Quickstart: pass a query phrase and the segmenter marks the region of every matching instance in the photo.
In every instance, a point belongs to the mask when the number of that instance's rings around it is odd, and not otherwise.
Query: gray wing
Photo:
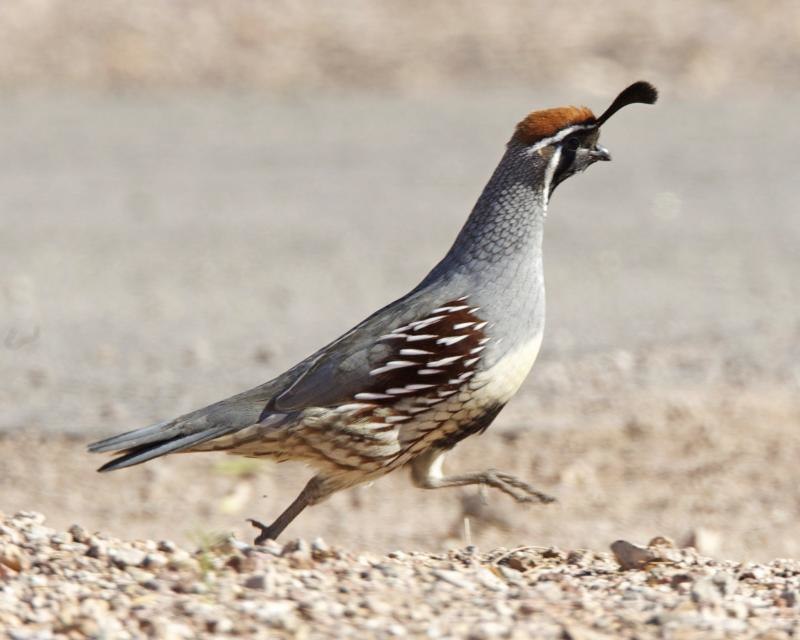
[[[322,351],[306,370],[283,392],[278,395],[268,409],[280,412],[298,411],[307,407],[324,407],[344,404],[355,401],[366,401],[390,404],[412,393],[451,385],[462,375],[471,376],[485,343],[483,329],[487,324],[470,305],[466,297],[453,299],[449,296],[443,300],[421,295],[407,298],[400,304],[393,304],[377,313]]]
[[[298,411],[311,406],[323,407],[336,405],[348,401],[354,394],[366,389],[370,382],[370,371],[374,364],[387,357],[390,352],[389,346],[378,339],[406,322],[414,319],[429,309],[421,310],[420,306],[429,308],[430,304],[419,304],[419,295],[411,294],[382,308],[335,341],[324,347],[304,361],[305,366],[286,388],[274,398],[267,409],[282,412]]]

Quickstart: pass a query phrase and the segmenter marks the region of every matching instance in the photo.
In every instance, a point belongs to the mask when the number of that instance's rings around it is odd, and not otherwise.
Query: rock
[[[290,630],[294,628],[295,612],[297,605],[295,602],[287,600],[276,600],[263,603],[255,612],[255,616],[258,620],[276,628]]]
[[[281,556],[290,559],[293,567],[310,569],[314,566],[314,562],[310,546],[307,541],[300,539],[285,544]]]
[[[703,577],[696,580],[693,584],[690,592],[692,601],[699,605],[711,605],[720,603],[722,599],[722,595],[719,589],[712,579],[708,577]]]
[[[84,528],[77,524],[72,524],[68,530],[74,542],[81,543],[88,543],[89,537],[90,537],[88,531]]]
[[[311,548],[306,540],[298,538],[299,539],[292,540],[288,542],[283,546],[282,553],[283,556],[299,554],[310,556]]]
[[[504,580],[508,583],[516,585],[521,585],[525,583],[521,576],[519,571],[514,570],[504,565],[500,564],[496,566],[497,570],[501,575]]]
[[[321,537],[317,537],[312,541],[311,546],[311,550],[315,555],[321,555],[323,556],[329,554],[330,548],[327,544]]]
[[[434,570],[433,575],[439,579],[456,587],[469,590],[473,590],[476,588],[474,583],[470,581],[461,573],[456,571],[442,570]]]
[[[478,624],[467,637],[470,640],[491,640],[498,638],[506,637],[508,630],[507,625],[496,622],[487,621]]]
[[[159,630],[158,637],[163,640],[181,640],[193,638],[197,637],[189,625],[183,623],[168,621],[163,624]]]
[[[750,613],[746,604],[740,600],[733,600],[726,603],[725,608],[726,612],[730,617],[743,620],[747,618]]]
[[[176,549],[169,555],[168,563],[168,567],[174,570],[193,569],[197,567],[197,561],[189,552],[183,549]]]
[[[279,543],[272,539],[268,539],[268,540],[258,546],[253,548],[259,552],[278,557],[282,556],[284,547]]]
[[[670,578],[670,586],[674,589],[678,589],[684,585],[688,585],[693,583],[693,579],[691,575],[687,573],[675,573]]]
[[[255,574],[247,577],[244,583],[244,586],[249,589],[260,590],[266,590],[269,585],[269,580],[267,575],[263,573]]]
[[[611,550],[617,562],[623,570],[627,570],[642,569],[650,563],[656,561],[658,557],[652,549],[635,545],[629,542],[622,540],[618,540],[611,544]]]
[[[737,577],[740,580],[748,580],[763,581],[769,573],[764,567],[748,563],[749,564],[744,565]]]
[[[157,550],[165,553],[170,554],[176,551],[177,547],[176,547],[175,543],[170,540],[160,540],[157,544]]]
[[[572,550],[568,552],[565,560],[567,564],[573,565],[582,566],[586,565],[591,553],[585,550]]]
[[[504,582],[488,569],[481,567],[476,573],[476,578],[479,584],[490,591],[503,592],[508,590],[508,585]]]
[[[143,567],[150,569],[156,569],[164,567],[168,564],[168,558],[162,553],[153,552],[145,554],[142,564]]]
[[[672,549],[677,548],[673,540],[665,536],[655,536],[648,542],[647,547],[650,548],[664,547],[665,548]]]
[[[90,557],[99,559],[107,557],[108,549],[106,542],[93,536],[87,539],[88,548],[86,555]]]
[[[723,596],[728,596],[733,594],[737,591],[738,584],[737,580],[730,574],[724,571],[718,571],[712,576],[712,581],[719,590]]]
[[[508,558],[505,562],[506,566],[519,572],[523,572],[527,570],[529,566],[523,559],[515,555]]]
[[[13,520],[21,521],[23,526],[28,525],[28,527],[31,523],[40,525],[44,523],[46,519],[43,514],[33,511],[20,511],[13,515]]]
[[[779,599],[781,605],[785,607],[792,608],[796,607],[798,603],[798,591],[791,589],[786,589],[781,592]]]
[[[207,621],[207,630],[212,633],[223,634],[230,634],[234,629],[234,624],[229,618],[225,617],[219,618],[212,618]]]
[[[123,548],[121,549],[111,549],[108,551],[108,555],[114,565],[121,569],[128,567],[137,567],[143,564],[146,556],[145,552],[137,549],[129,548]]]
[[[18,573],[30,569],[30,561],[27,555],[23,552],[21,548],[16,545],[9,543],[0,545],[0,564]]]
[[[0,525],[0,536],[4,541],[9,542],[15,544],[19,544],[22,537],[17,529],[8,526]]]
[[[69,533],[65,532],[58,532],[50,536],[50,541],[51,545],[59,547],[69,544],[73,542],[73,538]]]

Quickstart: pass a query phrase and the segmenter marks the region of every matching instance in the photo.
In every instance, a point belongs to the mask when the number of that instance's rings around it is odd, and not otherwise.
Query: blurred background
[[[744,559],[800,555],[800,473],[800,313],[800,220],[797,191],[800,91],[800,4],[788,0],[705,2],[455,2],[197,0],[193,1],[4,0],[0,10],[0,511],[41,510],[55,527],[74,523],[124,536],[196,540],[218,530],[250,536],[244,517],[269,520],[286,506],[311,474],[305,468],[209,455],[176,456],[110,475],[94,474],[102,459],[84,453],[87,441],[189,411],[270,378],[416,284],[448,247],[498,160],[515,123],[530,110],[574,102],[601,111],[630,81],[648,79],[662,91],[658,106],[630,106],[605,125],[602,138],[615,160],[562,185],[551,204],[546,237],[548,325],[542,355],[523,389],[486,434],[463,442],[448,459],[456,472],[490,465],[520,474],[561,500],[556,506],[518,506],[504,496],[467,489],[426,492],[412,488],[403,472],[338,496],[302,514],[286,535],[323,538],[352,548],[437,550],[469,540],[481,546],[528,544],[604,548],[617,537],[642,541],[661,533],[709,554]]]

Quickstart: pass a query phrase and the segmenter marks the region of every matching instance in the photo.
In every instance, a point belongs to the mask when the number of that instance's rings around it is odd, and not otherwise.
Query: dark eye
[[[577,150],[580,145],[580,139],[576,136],[570,136],[566,138],[564,145],[567,149],[572,150]]]

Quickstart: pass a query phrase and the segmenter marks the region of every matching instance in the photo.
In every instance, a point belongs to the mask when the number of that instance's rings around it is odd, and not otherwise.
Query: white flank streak
[[[469,337],[468,335],[462,335],[458,336],[454,336],[443,338],[437,339],[437,344],[440,344],[448,346],[455,344]]]
[[[423,384],[417,383],[413,384],[406,385],[406,388],[413,391],[416,391],[428,389],[436,386],[432,384]]]
[[[385,418],[385,422],[389,424],[399,423],[404,422],[411,420],[411,416],[390,416]]]
[[[438,335],[430,334],[421,334],[417,335],[410,335],[406,337],[406,342],[415,342],[425,340],[434,339],[439,337]]]
[[[476,374],[473,372],[467,372],[462,374],[458,377],[459,381],[464,381],[470,378]]]
[[[443,398],[425,398],[420,400],[420,402],[426,405],[431,406],[432,406],[441,402],[445,399]]]
[[[480,358],[479,357],[475,357],[467,360],[463,363],[465,367],[468,367],[472,365],[477,362]]]
[[[457,390],[447,390],[443,391],[438,391],[437,394],[440,397],[445,398],[455,394],[459,391]]]
[[[416,349],[404,348],[399,350],[399,355],[404,356],[417,356],[432,355],[434,352],[420,349]]]
[[[424,368],[417,371],[418,375],[433,375],[438,374],[443,372],[443,370],[439,369],[434,369]]]
[[[483,346],[476,347],[472,349],[471,349],[470,353],[472,354],[476,354],[481,352],[482,351],[486,348],[485,345]]]
[[[488,323],[489,322],[486,321],[479,323],[475,326],[475,330],[478,331],[482,330]]]
[[[412,325],[410,324],[392,330],[392,333],[395,334],[404,332],[410,329]]]
[[[403,360],[393,360],[388,362],[386,366],[391,366],[395,368],[414,365],[415,363],[411,361]]]
[[[450,312],[450,313],[470,308],[467,304],[462,306],[446,306],[435,309],[430,313],[445,313]]]
[[[396,388],[390,388],[386,390],[386,394],[397,395],[401,395],[405,394],[412,393],[412,390],[405,387],[401,388],[394,387]]]
[[[445,317],[440,315],[441,316],[436,316],[415,322],[410,325],[413,329],[413,331],[417,331],[436,323],[443,319]]]
[[[348,404],[340,405],[337,409],[337,411],[342,412],[348,412],[353,411],[364,408],[370,406],[370,405],[363,403],[350,403]]]
[[[363,392],[357,393],[354,397],[358,400],[374,400],[391,399],[392,396],[384,394],[378,393]]]
[[[378,338],[378,341],[393,339],[403,338],[407,338],[408,336],[404,334],[386,334]]]
[[[407,410],[407,411],[412,414],[416,414],[428,411],[428,407],[413,407]]]
[[[463,358],[463,356],[459,355],[457,356],[452,356],[433,361],[428,362],[426,366],[433,368],[447,366]]]
[[[490,341],[490,338],[486,337],[488,338],[481,339],[479,342],[480,345],[484,345]]]
[[[409,361],[399,360],[397,361],[390,361],[385,365],[379,368],[370,371],[370,375],[377,375],[391,371],[400,368],[411,366],[415,366],[420,363]]]
[[[465,322],[463,323],[458,323],[453,326],[454,331],[455,330],[461,330],[469,327],[477,323],[473,322]]]
[[[459,302],[467,300],[470,297],[467,295],[461,297],[456,299],[457,302]]]

